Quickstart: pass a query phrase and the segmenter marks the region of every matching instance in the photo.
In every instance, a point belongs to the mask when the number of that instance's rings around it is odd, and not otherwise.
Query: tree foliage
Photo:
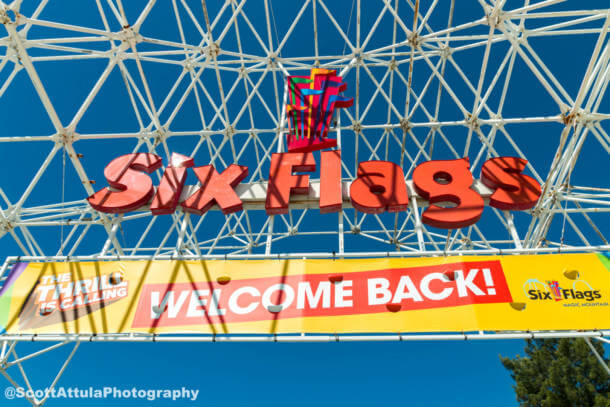
[[[500,356],[502,364],[511,372],[511,376],[515,381],[514,387],[517,399],[521,406],[560,407],[565,406],[583,406],[610,407],[610,377],[600,364],[585,341],[579,337],[578,339],[561,339],[527,340],[524,358],[518,355],[513,359]],[[605,348],[597,341],[591,341],[603,358]]]

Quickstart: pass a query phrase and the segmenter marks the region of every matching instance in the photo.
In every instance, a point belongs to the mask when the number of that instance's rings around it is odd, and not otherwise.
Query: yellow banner
[[[0,292],[0,332],[28,334],[95,333],[213,333],[217,334],[260,333],[371,333],[454,332],[469,331],[586,330],[610,328],[610,260],[601,254],[563,254],[557,255],[485,256],[327,260],[129,261],[42,263],[16,263]]]

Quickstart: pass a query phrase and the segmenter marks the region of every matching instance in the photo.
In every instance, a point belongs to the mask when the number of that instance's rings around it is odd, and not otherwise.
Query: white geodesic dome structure
[[[557,250],[561,247],[591,250],[608,244],[604,233],[608,188],[601,161],[597,179],[587,174],[572,183],[571,176],[583,159],[603,160],[609,150],[604,99],[608,78],[608,10],[569,9],[554,1],[532,2],[511,9],[512,2],[482,2],[461,15],[456,5],[423,2],[335,3],[314,0],[288,6],[228,1],[212,5],[175,1],[170,4],[99,2],[68,13],[51,1],[32,6],[18,1],[3,6],[2,109],[5,120],[28,108],[30,120],[43,122],[46,132],[36,134],[28,127],[11,126],[0,140],[8,155],[36,153],[2,184],[2,243],[10,241],[11,254],[39,258],[54,256],[146,256],[270,254],[296,252],[401,252],[406,255],[465,252],[484,253]],[[283,106],[286,75],[307,73],[312,66],[336,69],[345,79],[355,106],[336,114],[333,132],[342,150],[344,181],[354,179],[358,161],[391,160],[402,165],[407,179],[416,165],[425,160],[470,157],[473,174],[487,158],[505,154],[529,160],[527,171],[543,185],[543,195],[535,209],[520,214],[487,209],[482,223],[449,232],[423,226],[417,200],[405,213],[364,216],[347,207],[338,215],[320,215],[315,208],[295,206],[288,215],[265,217],[260,205],[249,205],[244,211],[224,217],[218,210],[199,217],[178,212],[161,218],[145,212],[111,216],[94,211],[83,198],[106,185],[101,170],[113,157],[133,151],[157,153],[167,161],[172,150],[195,157],[199,165],[210,163],[220,169],[237,162],[250,166],[246,185],[267,181],[271,153],[283,151],[287,125]],[[582,48],[587,57],[564,58]]]
[[[58,1],[14,1],[0,4],[0,99],[2,175],[0,182],[0,243],[5,260],[2,273],[16,260],[223,258],[393,256],[423,256],[457,254],[506,254],[609,250],[610,174],[606,164],[610,152],[608,83],[610,79],[610,9],[582,9],[589,3],[554,0],[483,0],[466,2],[430,0],[328,1],[279,2],[270,0],[184,1],[143,1],[99,0],[68,5]],[[421,161],[469,157],[476,178],[485,159],[498,156],[515,156],[529,160],[526,172],[542,184],[542,195],[536,207],[519,213],[487,207],[480,223],[456,230],[441,230],[421,224],[422,203],[413,197],[408,210],[398,213],[362,214],[347,205],[337,214],[320,214],[316,206],[305,201],[292,205],[288,215],[266,216],[263,203],[253,200],[244,210],[227,216],[214,209],[199,217],[178,210],[171,215],[155,216],[146,210],[116,216],[92,210],[85,198],[106,185],[102,169],[114,157],[131,152],[153,152],[168,162],[171,151],[194,157],[197,165],[212,164],[220,170],[236,162],[250,168],[245,187],[266,183],[272,153],[285,151],[287,124],[284,104],[286,76],[307,74],[312,67],[335,69],[348,85],[344,95],[355,98],[351,108],[337,110],[331,136],[337,139],[343,157],[342,176],[345,183],[355,179],[358,161],[387,160],[401,165],[407,180]],[[152,175],[158,183],[162,168]]]

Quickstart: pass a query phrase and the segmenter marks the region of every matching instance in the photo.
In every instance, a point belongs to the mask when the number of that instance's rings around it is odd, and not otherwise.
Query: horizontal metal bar
[[[249,210],[264,209],[267,195],[268,182],[256,182],[254,183],[243,183],[236,186],[235,191],[238,196],[243,203],[243,208]],[[310,180],[309,194],[305,195],[291,195],[289,204],[291,209],[319,208],[320,192],[321,188],[319,180]],[[479,180],[474,180],[472,188],[476,191],[486,200],[495,192]],[[418,194],[413,185],[413,180],[406,180],[409,196],[415,196],[418,202],[418,206],[423,207],[428,205],[428,201]],[[342,181],[342,188],[343,208],[352,208],[349,192],[351,181]],[[180,198],[181,203],[199,189],[199,185],[185,185]],[[148,204],[137,209],[139,211],[148,211],[150,207]],[[219,210],[219,206],[215,205],[211,209]]]
[[[61,261],[102,261],[135,260],[210,260],[218,259],[223,260],[289,259],[296,258],[335,258],[339,256],[334,252],[303,252],[301,253],[253,254],[227,254],[199,255],[159,255],[155,256],[149,255],[125,255],[121,256],[113,255],[61,256],[10,256],[6,258],[6,262],[26,261],[30,262]],[[522,254],[563,253],[590,252],[603,252],[610,251],[610,245],[599,245],[601,246],[524,248],[518,249],[493,249],[461,250],[410,252],[395,251],[391,252],[345,252],[340,254],[341,258],[396,257],[396,258],[407,257],[463,255],[499,255]]]
[[[546,331],[528,332],[482,333],[419,334],[365,334],[361,335],[355,334],[329,334],[245,335],[163,335],[141,334],[39,334],[16,335],[10,334],[0,335],[0,340],[28,342],[101,342],[234,342],[240,343],[247,342],[292,342],[296,343],[303,342],[315,343],[324,342],[359,342],[382,341],[427,341],[450,340],[527,339],[574,338],[592,337],[597,338],[610,337],[610,330],[594,330],[592,331]]]

